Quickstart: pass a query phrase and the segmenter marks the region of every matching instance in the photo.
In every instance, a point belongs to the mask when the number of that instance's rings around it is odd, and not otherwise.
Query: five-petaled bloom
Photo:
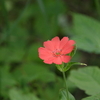
[[[71,53],[74,48],[75,41],[73,40],[69,40],[69,38],[68,37],[64,37],[60,40],[58,36],[54,37],[50,42],[50,40],[46,41],[43,43],[44,47],[40,47],[38,50],[39,54],[39,56],[43,61],[44,59],[44,63],[51,64],[53,63],[58,64],[62,64],[62,62],[67,63],[70,61],[71,57],[67,55],[67,54]]]

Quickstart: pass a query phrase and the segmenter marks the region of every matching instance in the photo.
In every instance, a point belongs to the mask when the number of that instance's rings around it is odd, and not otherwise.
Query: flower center
[[[62,55],[61,52],[63,50],[57,49],[54,51],[53,50],[53,55],[54,57],[58,57]]]
[[[56,55],[60,55],[60,52],[57,52]]]

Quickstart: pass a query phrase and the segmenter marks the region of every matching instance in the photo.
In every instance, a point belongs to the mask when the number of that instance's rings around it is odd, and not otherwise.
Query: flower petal
[[[43,43],[44,47],[47,48],[47,49],[52,51],[53,49],[54,51],[54,45],[51,41],[47,41]]]
[[[69,40],[68,43],[70,45],[74,45],[75,43],[75,41],[73,40]]]
[[[68,48],[66,47],[67,48],[63,48],[62,53],[63,54],[67,54],[71,52],[72,52],[72,51],[74,48],[74,46],[72,46]]]
[[[63,37],[60,42],[60,49],[62,49],[68,41],[70,39],[67,37]]]
[[[66,56],[65,54],[65,56],[61,56],[61,60],[65,63],[68,63],[70,61],[71,57],[70,56]]]
[[[50,57],[50,58],[44,60],[44,63],[51,64],[52,64],[54,59],[56,59],[54,57]]]
[[[74,48],[75,41],[73,40],[69,40],[64,46],[62,49],[62,53],[67,54],[71,52]]]
[[[62,64],[62,61],[60,57],[54,57],[56,58],[52,61],[56,64]]]
[[[58,36],[54,37],[51,41],[53,44],[55,49],[59,49],[60,40]]]
[[[43,62],[47,64],[52,64],[53,62],[52,61],[44,60]]]
[[[48,50],[45,48],[41,47],[38,49],[39,55],[39,57],[42,59],[49,59],[47,58],[52,57],[52,53]]]

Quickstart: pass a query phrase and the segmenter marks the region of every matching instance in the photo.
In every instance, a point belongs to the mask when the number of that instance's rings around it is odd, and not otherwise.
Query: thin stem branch
[[[64,70],[62,73],[63,73],[63,77],[64,79],[65,85],[67,96],[67,100],[69,100],[68,88],[66,82],[66,78]]]

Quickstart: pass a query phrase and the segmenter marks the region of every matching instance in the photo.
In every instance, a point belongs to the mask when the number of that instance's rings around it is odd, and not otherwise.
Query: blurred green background
[[[62,75],[56,68],[54,64],[50,65],[44,64],[42,60],[38,56],[38,48],[41,47],[43,42],[48,40],[56,36],[62,37],[67,36],[71,39],[75,39],[77,46],[77,50],[76,54],[72,60],[72,61],[76,61],[85,63],[92,68],[95,66],[100,66],[100,0],[0,0],[0,100],[59,100],[59,91],[63,86],[63,80]],[[79,87],[73,83],[69,77],[67,80],[68,81],[69,91],[74,95],[77,100],[80,100],[85,97],[93,93],[87,92],[83,92],[87,90]],[[85,67],[83,66],[73,66],[71,70]],[[70,77],[70,69],[66,74],[66,76]],[[100,81],[99,84],[100,87]]]

